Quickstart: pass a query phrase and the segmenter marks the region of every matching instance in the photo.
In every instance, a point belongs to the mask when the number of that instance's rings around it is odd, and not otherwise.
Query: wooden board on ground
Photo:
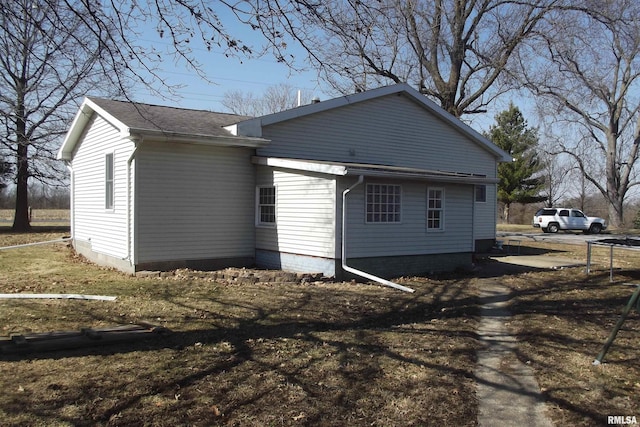
[[[62,331],[30,334],[24,335],[13,335],[9,337],[0,337],[0,354],[9,354],[60,350],[110,344],[142,339],[149,337],[159,336],[170,332],[167,328],[144,324],[126,325],[104,328],[84,328],[79,331]]]

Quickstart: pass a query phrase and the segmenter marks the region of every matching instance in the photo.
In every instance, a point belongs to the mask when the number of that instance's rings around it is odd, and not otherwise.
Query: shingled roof
[[[218,136],[232,136],[224,127],[250,118],[246,116],[200,110],[196,110],[172,107],[103,99],[97,98],[88,98],[131,129],[183,134]]]
[[[84,129],[89,123],[94,114],[98,114],[119,130],[121,135],[136,141],[148,140],[167,141],[178,143],[192,143],[223,146],[246,147],[255,147],[267,145],[269,141],[263,138],[235,135],[224,127],[250,118],[245,116],[201,110],[196,110],[96,98],[86,98],[75,117],[58,153],[58,158],[64,160],[70,160],[77,145],[83,137]]]

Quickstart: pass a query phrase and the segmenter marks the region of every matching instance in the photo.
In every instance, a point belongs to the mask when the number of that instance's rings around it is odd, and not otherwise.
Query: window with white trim
[[[475,201],[483,203],[487,201],[487,190],[486,185],[476,185],[475,188]]]
[[[401,185],[374,184],[366,184],[366,223],[397,223],[401,222]]]
[[[444,188],[427,188],[427,231],[440,231],[444,230]]]
[[[269,186],[267,187],[258,187],[257,196],[257,221],[258,225],[275,225],[276,221],[276,190],[274,186]]]
[[[114,153],[107,153],[105,156],[105,209],[114,209]]]

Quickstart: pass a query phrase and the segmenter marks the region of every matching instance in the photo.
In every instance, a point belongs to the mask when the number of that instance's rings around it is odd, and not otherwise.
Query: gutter
[[[126,190],[127,196],[126,210],[127,224],[127,255],[125,260],[128,260],[134,267],[134,260],[132,254],[132,224],[133,220],[132,213],[132,201],[131,186],[132,176],[131,178],[132,163],[137,153],[139,146],[142,143],[143,137],[131,137],[130,139],[134,144],[134,148],[127,161],[127,186]]]
[[[342,231],[341,254],[341,264],[343,270],[364,278],[374,281],[383,285],[387,286],[407,292],[413,293],[414,289],[409,288],[376,276],[354,268],[347,266],[346,261],[346,197],[349,192],[359,185],[363,183],[364,179],[364,175],[360,175],[357,182],[342,192]]]
[[[187,134],[179,132],[175,132],[151,129],[135,128],[125,128],[124,135],[130,138],[136,136],[144,137],[148,141],[183,143],[199,145],[217,146],[238,147],[258,148],[263,147],[269,144],[271,140],[255,137],[206,135],[202,134]]]

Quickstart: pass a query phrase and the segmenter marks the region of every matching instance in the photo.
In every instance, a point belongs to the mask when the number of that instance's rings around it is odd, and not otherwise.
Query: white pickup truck
[[[563,208],[544,208],[537,211],[533,219],[533,227],[541,228],[544,233],[556,233],[560,230],[581,230],[586,233],[590,233],[597,234],[606,229],[606,221],[602,218],[586,216],[583,212],[577,209]]]

